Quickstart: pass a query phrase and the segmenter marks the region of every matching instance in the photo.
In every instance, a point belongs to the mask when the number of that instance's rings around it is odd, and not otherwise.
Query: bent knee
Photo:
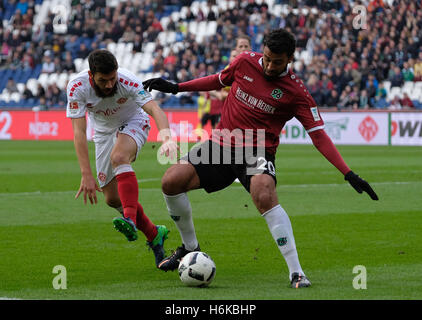
[[[199,179],[194,168],[190,165],[181,164],[177,164],[169,168],[165,173],[162,178],[161,183],[163,193],[167,195],[174,195],[182,193],[199,187]]]
[[[130,163],[130,158],[129,160],[128,156],[123,153],[119,152],[115,152],[110,155],[110,160],[113,168],[115,168],[120,165]]]
[[[181,189],[180,183],[175,175],[170,173],[167,171],[162,178],[161,183],[162,192],[167,195],[175,195],[183,192],[184,191],[179,192]]]

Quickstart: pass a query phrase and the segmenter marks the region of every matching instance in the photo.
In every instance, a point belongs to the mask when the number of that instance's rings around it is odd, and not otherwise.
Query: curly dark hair
[[[296,48],[296,42],[295,37],[291,33],[284,29],[280,28],[281,29],[276,29],[271,31],[264,36],[263,44],[271,50],[271,52],[278,54],[286,53],[289,57],[293,56]]]
[[[105,74],[108,74],[118,69],[118,65],[117,61],[115,57],[112,53],[107,50],[103,49],[98,49],[91,52],[88,57],[89,67],[90,71],[94,74],[98,72]]]

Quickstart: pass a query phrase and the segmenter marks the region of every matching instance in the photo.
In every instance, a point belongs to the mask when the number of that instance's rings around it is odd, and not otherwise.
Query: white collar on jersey
[[[287,75],[289,70],[289,66],[287,66],[285,71],[279,75],[279,77],[283,77]],[[262,62],[263,58],[262,56],[259,60],[259,65],[260,63],[261,67],[263,67],[263,63]]]

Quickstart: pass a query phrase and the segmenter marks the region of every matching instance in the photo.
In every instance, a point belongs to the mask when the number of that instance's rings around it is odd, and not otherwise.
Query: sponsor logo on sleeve
[[[312,115],[315,121],[320,121],[321,119],[319,115],[317,107],[314,107],[310,108]]]

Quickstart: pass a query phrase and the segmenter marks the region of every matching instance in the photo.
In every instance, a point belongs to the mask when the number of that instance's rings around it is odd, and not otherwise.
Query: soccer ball
[[[178,268],[179,276],[182,282],[188,286],[206,287],[212,282],[215,276],[216,271],[216,267],[214,262],[206,253],[197,251],[195,252],[191,252],[184,256],[181,261]]]

